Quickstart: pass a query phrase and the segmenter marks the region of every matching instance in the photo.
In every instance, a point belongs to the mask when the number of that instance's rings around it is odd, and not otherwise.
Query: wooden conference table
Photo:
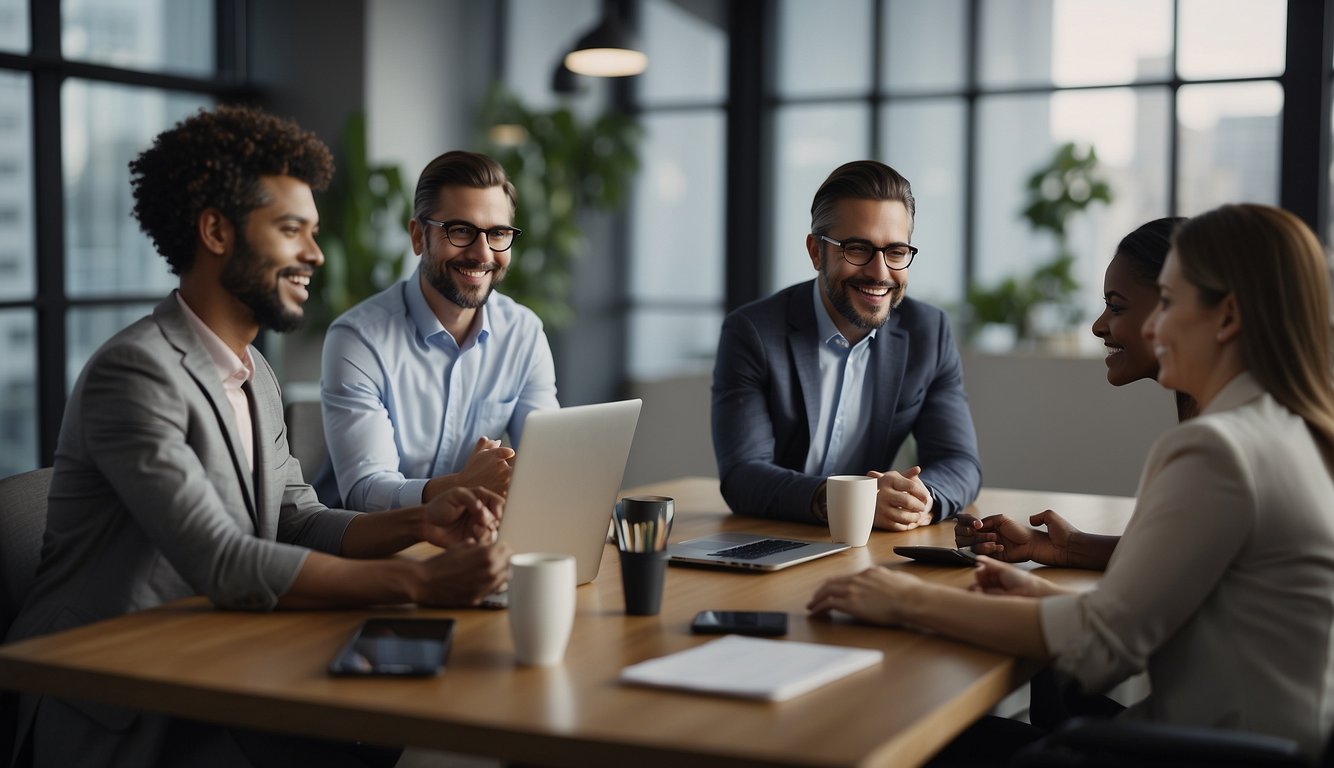
[[[201,597],[0,648],[0,688],[78,697],[240,726],[431,748],[552,766],[645,765],[911,766],[919,764],[1031,676],[1038,666],[961,643],[915,632],[808,618],[804,605],[823,579],[888,562],[932,580],[966,586],[970,570],[914,565],[891,553],[901,544],[952,545],[952,525],[900,533],[875,532],[868,546],[768,574],[669,568],[661,614],[644,618],[624,615],[617,555],[609,544],[597,580],[578,589],[577,615],[564,664],[551,668],[517,667],[504,611],[385,609],[253,614],[213,610]],[[790,640],[882,649],[884,663],[780,704],[623,686],[616,679],[626,665],[696,646],[710,638],[689,634],[690,618],[701,609],[778,610],[790,613]],[[334,679],[325,666],[359,621],[373,615],[451,616],[458,621],[446,672],[432,679]],[[828,534],[817,527],[730,516],[713,479],[686,478],[630,490],[672,496],[678,500],[672,542],[727,529],[819,539]],[[1113,533],[1122,530],[1134,503],[1126,498],[986,489],[974,507],[978,514],[1006,513],[1021,519],[1050,506],[1087,531]],[[1047,574],[1068,584],[1091,585],[1097,574],[1048,568]]]

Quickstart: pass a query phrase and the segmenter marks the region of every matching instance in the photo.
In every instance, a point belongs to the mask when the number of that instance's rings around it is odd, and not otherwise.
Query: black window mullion
[[[1322,236],[1326,231],[1329,195],[1330,85],[1329,73],[1334,35],[1334,11],[1326,2],[1289,2],[1288,7],[1286,63],[1285,73],[1281,79],[1284,91],[1284,105],[1281,129],[1279,205],[1297,215]]]
[[[1180,134],[1178,122],[1178,104],[1181,82],[1178,70],[1180,38],[1180,0],[1174,0],[1172,12],[1171,46],[1169,55],[1170,81],[1169,96],[1166,115],[1168,132],[1167,173],[1168,186],[1167,195],[1168,216],[1179,216]]]
[[[248,77],[249,70],[246,55],[246,0],[215,0],[214,16],[215,28],[215,59],[216,77],[233,83],[242,82]]]
[[[64,76],[52,69],[39,69],[32,74],[33,162],[33,191],[36,211],[35,242],[37,290],[35,301],[37,351],[37,397],[40,464],[49,467],[53,462],[55,446],[64,412],[67,375],[65,363],[67,301],[64,290],[63,172],[62,168],[60,91]],[[35,58],[60,60],[60,3],[54,0],[34,0],[30,5],[32,28],[32,53]]]
[[[887,13],[884,5],[889,0],[874,0],[872,7],[872,41],[870,63],[872,68],[871,77],[871,87],[869,96],[870,158],[883,158],[886,147],[881,147],[881,107],[888,101],[883,95],[884,86],[882,75],[882,69],[885,49],[883,16]]]
[[[3,309],[31,308],[36,315],[37,417],[39,464],[51,466],[62,421],[70,372],[66,368],[68,314],[74,307],[122,305],[144,301],[144,297],[130,296],[72,299],[66,293],[65,225],[61,94],[64,82],[71,78],[162,90],[209,94],[223,101],[247,100],[259,95],[248,83],[248,68],[245,12],[249,0],[215,0],[216,44],[216,71],[212,77],[196,77],[125,69],[99,64],[65,60],[62,53],[61,0],[29,0],[31,49],[25,54],[0,53],[0,69],[30,73],[31,81],[35,271],[37,292],[31,301],[4,302]]]
[[[962,296],[967,297],[976,278],[978,268],[975,248],[977,239],[975,221],[979,185],[977,183],[979,158],[976,146],[978,114],[978,92],[980,77],[980,22],[981,0],[969,0],[967,7],[965,57],[965,86],[964,145],[961,149],[964,155],[963,206],[963,245]]]
[[[770,36],[768,10],[773,6],[760,0],[736,0],[730,7],[729,73],[726,138],[725,312],[759,298],[769,269],[765,261],[769,237],[761,211],[773,203],[766,195],[770,185],[762,181],[767,175],[763,124],[771,117],[764,100],[765,86],[763,73],[770,60],[767,47]]]

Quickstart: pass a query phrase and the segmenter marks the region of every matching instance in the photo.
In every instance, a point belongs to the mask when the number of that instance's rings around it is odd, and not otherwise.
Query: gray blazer
[[[174,295],[104,344],[84,367],[68,403],[56,453],[41,560],[33,589],[9,632],[8,640],[51,633],[202,593],[223,608],[270,610],[292,583],[310,549],[338,553],[346,524],[357,514],[322,507],[289,452],[278,383],[265,359],[252,349],[256,372],[249,387],[254,440],[254,473],[249,472],[232,413],[212,359],[188,323]],[[19,734],[32,734],[40,764],[147,765],[156,761],[166,729],[167,718],[104,705],[23,695],[20,702]]]
[[[1297,740],[1309,761],[1319,757],[1334,725],[1334,493],[1334,473],[1305,422],[1274,400],[1247,371],[1226,384],[1200,415],[1161,435],[1149,454],[1136,497],[1136,508],[1095,591],[1043,598],[1039,609],[1044,640],[1057,668],[1077,678],[1086,690],[1101,691],[1137,672],[1147,670],[1152,693],[1123,716],[1172,724],[1241,730]]]
[[[712,431],[723,496],[734,513],[818,523],[809,509],[822,478],[803,472],[819,403],[818,337],[811,280],[735,310],[724,321],[714,368],[712,403]],[[975,499],[982,482],[975,433],[964,390],[960,358],[952,339],[947,316],[939,309],[906,297],[872,340],[868,384],[875,387],[869,435],[857,473],[887,470],[909,433],[916,438],[922,480],[933,493],[935,518],[941,520],[955,515]]]

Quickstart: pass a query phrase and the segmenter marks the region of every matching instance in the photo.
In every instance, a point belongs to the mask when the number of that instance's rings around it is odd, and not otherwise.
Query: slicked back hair
[[[428,163],[419,178],[414,197],[414,218],[421,219],[430,214],[437,204],[440,190],[446,187],[460,186],[482,189],[500,186],[510,201],[511,214],[517,202],[517,193],[501,165],[496,160],[484,154],[457,150],[444,153]]]
[[[820,186],[813,200],[811,211],[812,220],[811,229],[812,234],[826,234],[834,223],[837,204],[844,199],[858,199],[902,202],[906,208],[911,221],[915,221],[915,201],[909,181],[888,165],[873,160],[862,160],[847,163],[834,170]]]

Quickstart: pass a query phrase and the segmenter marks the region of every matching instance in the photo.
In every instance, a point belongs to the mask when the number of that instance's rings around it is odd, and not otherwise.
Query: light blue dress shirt
[[[344,507],[355,510],[376,511],[420,504],[427,479],[462,470],[480,436],[498,439],[507,432],[516,451],[521,447],[522,427],[529,411],[558,407],[553,358],[540,319],[530,310],[498,292],[492,293],[461,345],[444,329],[423,296],[418,272],[347,311],[328,330],[323,347],[321,389],[326,438]]]
[[[848,473],[861,462],[868,434],[874,388],[866,379],[870,357],[870,341],[877,334],[874,329],[854,346],[838,331],[821,298],[820,279],[813,283],[816,321],[820,343],[818,350],[820,377],[818,414],[814,414],[813,429],[805,469],[806,474],[825,476]]]

